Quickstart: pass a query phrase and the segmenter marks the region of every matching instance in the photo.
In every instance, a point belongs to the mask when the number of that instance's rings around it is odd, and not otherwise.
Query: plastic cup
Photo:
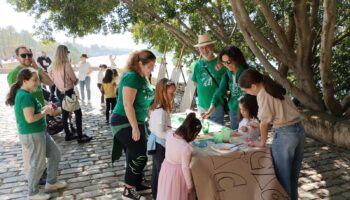
[[[203,134],[208,134],[209,133],[209,129],[210,123],[208,120],[204,120],[203,123],[202,128]]]

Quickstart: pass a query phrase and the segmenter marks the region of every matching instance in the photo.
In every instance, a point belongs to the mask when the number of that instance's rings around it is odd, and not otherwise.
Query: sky
[[[93,44],[102,45],[110,47],[119,48],[123,48],[142,49],[147,47],[143,44],[136,44],[133,40],[130,32],[122,34],[110,34],[106,36],[99,34],[95,34],[86,36],[82,38],[76,38],[75,42],[85,46],[89,46]],[[35,17],[22,12],[20,13],[16,12],[13,6],[7,3],[6,0],[0,0],[0,27],[3,28],[8,26],[12,26],[18,31],[26,30],[32,33],[33,32],[33,26],[35,23]],[[53,35],[55,39],[58,43],[68,42],[72,42],[74,38],[70,38],[66,36],[65,37],[65,33],[61,31],[62,32],[54,33]],[[118,42],[118,46],[116,46],[115,42]],[[98,43],[95,42],[98,41]]]

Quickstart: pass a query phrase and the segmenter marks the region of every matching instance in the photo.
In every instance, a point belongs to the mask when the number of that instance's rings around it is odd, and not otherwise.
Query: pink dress
[[[193,186],[190,169],[189,167],[191,159],[192,149],[191,145],[183,139],[179,139],[174,137],[172,133],[167,135],[166,145],[165,160],[163,161],[159,176],[158,183],[158,187],[157,200],[190,200],[195,199],[195,193],[188,194],[188,188],[192,188]]]

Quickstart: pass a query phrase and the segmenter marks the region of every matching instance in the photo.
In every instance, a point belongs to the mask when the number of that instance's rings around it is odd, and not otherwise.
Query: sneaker
[[[93,138],[86,135],[83,135],[82,138],[79,139],[78,137],[78,140],[77,140],[79,144],[90,142],[92,139]]]
[[[51,196],[52,195],[48,194],[37,193],[37,194],[29,196],[28,197],[27,199],[30,200],[46,200],[51,198]]]
[[[129,188],[125,187],[124,190],[123,194],[122,195],[122,199],[125,200],[145,200],[147,199],[143,196],[142,196],[137,192],[136,192],[135,188]]]
[[[64,181],[57,181],[56,183],[52,184],[46,183],[45,187],[45,191],[48,192],[56,191],[60,189],[65,188],[67,185],[68,184]]]
[[[151,187],[146,185],[142,183],[140,185],[136,187],[136,191],[140,194],[142,195],[143,194],[148,194],[152,193]]]
[[[65,137],[65,141],[69,141],[77,139],[77,136],[75,135],[70,135]]]

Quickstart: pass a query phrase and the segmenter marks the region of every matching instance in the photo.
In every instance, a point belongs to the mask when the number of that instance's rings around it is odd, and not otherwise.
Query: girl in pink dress
[[[190,200],[195,199],[195,195],[189,166],[191,160],[192,148],[190,142],[194,140],[200,131],[202,127],[200,120],[196,118],[195,113],[191,113],[187,115],[187,116],[182,125],[173,133],[168,134],[166,140],[166,145],[165,160],[163,161],[159,176],[158,185],[158,189],[157,200]]]

